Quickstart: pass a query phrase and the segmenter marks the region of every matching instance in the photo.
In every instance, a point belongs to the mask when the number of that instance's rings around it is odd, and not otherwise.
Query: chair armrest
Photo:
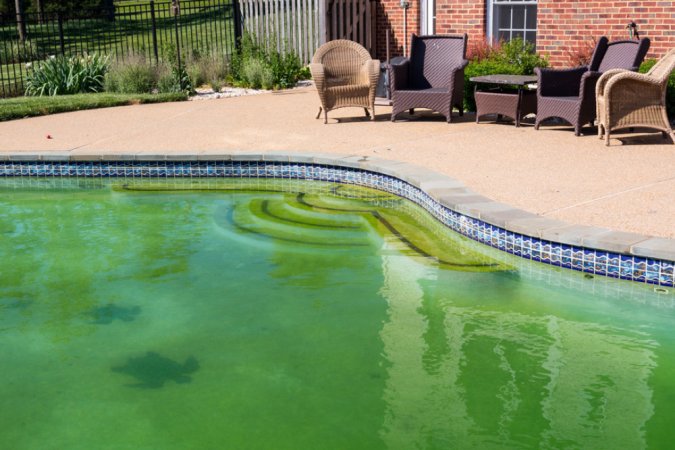
[[[325,88],[325,69],[323,64],[317,63],[310,63],[309,66],[311,74],[316,87],[319,92],[323,92]]]
[[[604,95],[605,87],[608,81],[614,76],[621,73],[630,71],[623,69],[613,69],[608,71],[604,72],[597,82],[596,87],[596,98]]]
[[[582,101],[585,99],[592,99],[593,102],[595,102],[596,94],[596,86],[599,79],[603,73],[594,71],[588,71],[582,75],[579,94],[579,100]]]
[[[576,68],[564,69],[537,68],[533,69],[538,79],[537,86],[538,96],[543,97],[560,97],[579,96],[580,94],[582,76],[588,71],[588,66],[574,67]]]
[[[407,58],[406,60],[398,64],[392,64],[388,63],[384,65],[385,69],[389,71],[390,77],[390,88],[392,93],[398,89],[403,89],[407,88],[408,84],[408,74],[410,62]]]
[[[372,89],[376,89],[379,80],[380,72],[380,65],[381,65],[379,60],[368,60],[364,67],[365,83],[369,85]]]
[[[461,77],[461,81],[457,76],[460,71],[463,74],[465,68],[467,67],[470,61],[464,58],[461,63],[453,68],[450,79],[449,88],[450,92],[454,92],[456,82],[460,80],[461,87],[459,86],[463,91],[463,75]]]
[[[662,84],[659,80],[645,74],[642,74],[630,71],[623,71],[620,73],[616,73],[608,79],[604,87],[604,93],[605,97],[611,96],[612,88],[619,83],[628,81],[643,85],[645,87],[657,87],[661,88]]]

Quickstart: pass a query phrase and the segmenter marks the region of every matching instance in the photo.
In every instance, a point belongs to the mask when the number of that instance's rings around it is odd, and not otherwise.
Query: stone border
[[[367,156],[330,153],[276,151],[178,151],[170,152],[152,151],[108,153],[85,151],[56,151],[52,152],[20,152],[0,154],[0,163],[5,161],[28,162],[48,162],[141,161],[148,162],[171,161],[260,161],[326,165],[358,169],[395,178],[421,190],[437,203],[456,213],[513,233],[546,241],[550,243],[641,258],[658,259],[669,265],[675,264],[675,240],[575,224],[541,216],[494,201],[475,192],[457,180],[427,168],[398,161]]]

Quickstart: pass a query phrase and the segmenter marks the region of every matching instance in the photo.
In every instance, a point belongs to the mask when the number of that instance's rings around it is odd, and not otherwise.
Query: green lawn
[[[96,51],[123,57],[130,52],[135,51],[154,57],[153,35],[151,17],[146,2],[124,2],[116,5],[117,18],[113,22],[102,17],[63,21],[64,49],[66,55]],[[178,21],[182,56],[196,50],[231,54],[234,48],[234,31],[233,8],[230,0],[184,2]],[[28,43],[19,41],[16,25],[0,23],[0,96],[9,94],[10,86],[16,84],[21,88],[26,63],[62,53],[55,13],[48,13],[49,21],[41,25],[30,21],[27,26]],[[155,8],[155,26],[160,59],[166,51],[166,45],[175,45],[176,40],[175,19],[168,10],[170,3],[156,3]],[[17,45],[23,48],[22,54],[29,56],[16,59]],[[26,51],[26,46],[34,50]],[[14,43],[15,49],[10,51]]]
[[[187,93],[153,94],[119,94],[101,93],[99,94],[83,94],[68,96],[40,97],[21,97],[6,99],[0,99],[0,121],[4,121],[28,117],[52,114],[64,112],[136,104],[181,101],[187,100]]]

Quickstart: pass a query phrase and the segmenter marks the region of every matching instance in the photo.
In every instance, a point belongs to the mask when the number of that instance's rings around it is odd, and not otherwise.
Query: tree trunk
[[[19,41],[25,41],[26,37],[26,28],[24,15],[21,0],[15,0],[16,13],[17,17],[17,23],[19,35]]]
[[[114,1],[112,0],[104,0],[104,5],[106,9],[106,13],[107,19],[109,22],[113,22],[115,19],[115,10]]]
[[[42,24],[44,20],[43,13],[43,9],[42,0],[36,0],[36,4],[38,15],[38,23],[41,24]]]

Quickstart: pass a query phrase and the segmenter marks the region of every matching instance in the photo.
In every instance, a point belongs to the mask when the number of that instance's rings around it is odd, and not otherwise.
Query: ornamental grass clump
[[[180,92],[182,89],[173,72],[171,65],[163,62],[157,63],[140,53],[134,53],[127,54],[123,59],[115,61],[111,66],[105,78],[104,88],[106,92],[125,94],[140,94],[163,93]]]
[[[200,87],[204,85],[210,85],[215,92],[219,92],[226,83],[228,73],[228,69],[226,59],[224,55],[207,51],[199,53],[194,52],[187,58],[185,70],[188,77],[192,90]]]
[[[105,55],[96,53],[90,54],[85,53],[68,58],[63,56],[51,57],[34,65],[27,63],[28,73],[25,77],[26,95],[35,96],[42,96],[69,95],[83,93],[101,92],[109,65],[109,58]]]

